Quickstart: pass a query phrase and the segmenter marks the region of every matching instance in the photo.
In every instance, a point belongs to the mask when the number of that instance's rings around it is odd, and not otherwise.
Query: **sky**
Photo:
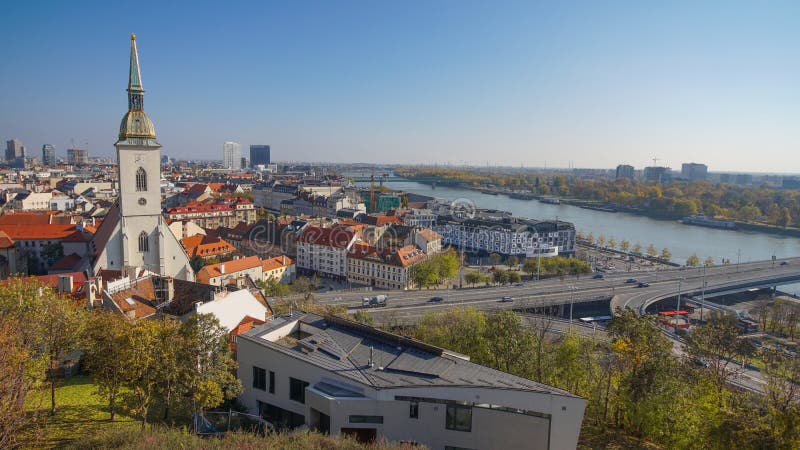
[[[72,138],[77,145],[88,143],[92,155],[112,155],[120,120],[125,113],[130,32],[137,35],[146,111],[154,122],[163,153],[176,158],[221,159],[223,141],[240,141],[245,155],[250,144],[271,144],[273,160],[304,161],[612,168],[621,163],[642,167],[654,162],[679,169],[682,162],[705,162],[711,171],[800,172],[800,3],[796,1],[523,1],[519,2],[461,1],[211,1],[29,1],[6,2],[0,32],[0,139],[20,138],[31,154],[41,155],[41,144],[51,143],[63,157]]]

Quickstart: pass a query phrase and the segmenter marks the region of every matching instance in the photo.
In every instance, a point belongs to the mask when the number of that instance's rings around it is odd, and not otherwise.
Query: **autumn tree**
[[[657,256],[658,253],[656,249],[653,244],[651,244],[647,247],[646,251],[647,255],[651,257],[653,257]]]
[[[687,258],[686,262],[686,266],[692,267],[696,267],[700,264],[700,260],[698,256],[695,254],[693,254]]]
[[[666,247],[662,249],[660,256],[661,259],[665,261],[670,261],[672,257],[672,252]]]
[[[754,349],[749,340],[739,339],[739,333],[734,317],[712,314],[706,324],[695,328],[693,332],[687,335],[684,349],[692,361],[701,362],[706,365],[707,372],[720,391],[730,379],[743,371],[742,362],[752,356]]]
[[[102,311],[96,311],[89,315],[83,338],[85,345],[85,366],[97,389],[97,394],[107,399],[111,422],[115,420],[117,409],[117,401],[124,382],[124,377],[128,362],[126,354],[132,326],[123,316]]]
[[[631,245],[629,241],[624,239],[620,242],[620,250],[627,253],[630,248]]]

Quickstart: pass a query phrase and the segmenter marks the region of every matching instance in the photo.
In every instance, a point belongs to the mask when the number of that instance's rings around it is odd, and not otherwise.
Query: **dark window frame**
[[[289,379],[290,381],[289,398],[302,404],[305,404],[305,390],[309,383],[305,381],[291,377]]]
[[[266,390],[266,370],[262,368],[256,366],[252,366],[253,370],[252,388],[264,391]]]
[[[368,415],[349,415],[348,419],[350,423],[355,423],[378,424],[384,424],[384,416]]]
[[[413,401],[412,400],[409,404],[409,418],[419,419],[419,402]]]
[[[472,428],[472,406],[451,404],[448,404],[446,408],[445,429],[464,432],[471,432]],[[469,422],[467,424],[463,422]]]
[[[269,386],[268,384],[269,390],[267,391],[271,394],[275,394],[275,372],[273,371],[269,371]]]

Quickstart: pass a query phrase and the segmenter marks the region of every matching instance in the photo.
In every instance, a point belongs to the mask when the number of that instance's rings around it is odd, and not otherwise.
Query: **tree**
[[[633,248],[633,252],[637,254],[640,254],[642,249],[641,245],[637,242],[634,246]]]
[[[605,246],[606,242],[606,239],[604,235],[600,235],[597,241],[597,244],[602,247]]]
[[[538,273],[540,265],[540,258],[530,258],[525,260],[523,264],[522,271],[528,274],[531,275]]]
[[[241,390],[241,384],[235,375],[236,363],[232,358],[231,350],[228,340],[229,335],[227,330],[220,324],[217,318],[209,314],[199,314],[191,317],[181,329],[181,334],[187,345],[183,351],[182,366],[184,375],[183,382],[188,398],[192,399],[198,410],[202,412],[207,408],[213,408],[226,400],[235,398]]]
[[[107,398],[111,422],[115,420],[117,407],[117,400],[124,381],[124,374],[128,362],[125,354],[132,330],[131,326],[123,316],[116,314],[97,311],[90,315],[84,332],[85,352],[85,366],[97,388],[98,395]]]
[[[706,266],[713,266],[714,264],[714,258],[710,256],[706,258],[703,263]]]
[[[486,340],[491,354],[494,359],[492,366],[509,373],[519,373],[527,363],[530,358],[528,356],[533,345],[533,336],[524,328],[519,315],[509,310],[488,315],[486,322]]]
[[[120,356],[124,358],[124,386],[128,389],[123,391],[121,397],[128,412],[140,418],[142,430],[146,427],[148,415],[156,386],[160,381],[159,374],[164,370],[159,368],[159,355],[153,350],[158,348],[165,324],[169,326],[177,326],[174,321],[146,320],[132,325],[132,332],[127,335],[125,350]]]
[[[490,254],[488,259],[491,265],[498,265],[502,260],[502,258],[500,254],[496,253],[491,253],[493,254]]]
[[[686,262],[686,266],[692,267],[696,267],[700,264],[700,260],[698,256],[696,254],[692,254],[691,256],[687,258]]]
[[[609,239],[608,243],[608,247],[612,249],[615,249],[617,245],[617,243],[616,241],[613,237]]]
[[[50,288],[42,287],[40,291],[39,301],[45,302],[43,313],[39,317],[42,327],[44,342],[47,350],[49,362],[48,378],[50,382],[51,400],[50,414],[54,415],[56,411],[56,395],[55,387],[60,378],[57,373],[57,369],[60,362],[70,351],[79,347],[79,342],[84,322],[84,311],[81,304],[76,302],[73,298],[57,294]]]
[[[500,269],[496,269],[498,270],[495,270],[493,275],[493,279],[495,283],[504,285],[508,283],[509,279],[508,272]]]
[[[419,287],[420,289],[429,287],[434,285],[438,282],[439,278],[438,270],[430,259],[429,260],[423,261],[413,265],[409,271],[409,275],[413,283]]]
[[[787,227],[791,224],[792,220],[792,216],[789,208],[785,207],[782,210],[780,215],[776,223],[778,226]]]
[[[747,205],[740,208],[737,212],[737,218],[744,221],[752,221],[761,216],[761,212],[757,206],[751,205]]]
[[[770,429],[777,442],[776,448],[798,448],[800,444],[800,383],[800,358],[787,355],[782,350],[769,350],[764,354],[766,381],[766,404],[770,422]]]
[[[658,254],[656,249],[653,244],[651,244],[647,247],[646,251],[647,255],[651,256],[649,257],[654,257]]]
[[[474,285],[482,281],[484,277],[483,276],[483,275],[477,272],[470,272],[465,275],[465,281],[469,284]]]
[[[590,244],[594,244],[595,240],[593,233],[590,232],[586,238],[587,242]]]
[[[672,254],[668,248],[663,248],[660,255],[660,258],[665,261],[670,261]]]
[[[631,243],[627,240],[623,239],[620,243],[620,248],[622,251],[627,253],[630,248]]]
[[[517,283],[521,282],[521,277],[519,273],[515,271],[509,271],[508,273],[507,271],[508,281],[511,283]]]
[[[416,330],[416,337],[425,342],[470,356],[473,361],[479,364],[487,364],[494,360],[491,354],[485,337],[487,326],[485,314],[469,307],[464,309],[452,309],[439,313],[427,313],[418,324]]]
[[[684,348],[688,356],[694,361],[698,362],[702,361],[706,366],[707,371],[720,391],[733,376],[743,371],[742,362],[753,355],[754,349],[749,340],[739,338],[739,333],[735,319],[731,316],[711,315],[706,324],[695,328],[693,332],[687,335]]]
[[[512,268],[518,265],[519,263],[519,259],[517,256],[513,256],[513,255],[509,257],[506,262],[506,265]]]

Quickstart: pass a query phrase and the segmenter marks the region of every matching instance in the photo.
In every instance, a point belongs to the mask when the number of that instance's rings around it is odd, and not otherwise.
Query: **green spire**
[[[138,53],[136,45],[136,37],[132,32],[131,37],[130,62],[129,79],[128,92],[144,92],[141,82],[141,77],[138,59]]]

